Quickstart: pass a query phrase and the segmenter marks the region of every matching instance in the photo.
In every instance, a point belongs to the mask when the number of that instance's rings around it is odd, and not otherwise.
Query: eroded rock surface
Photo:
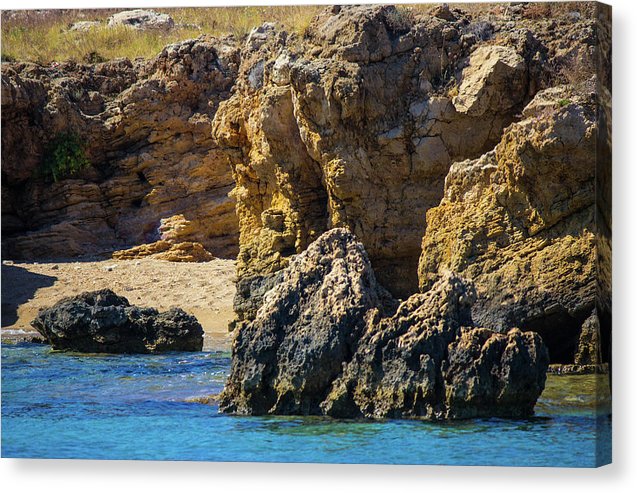
[[[544,389],[549,361],[548,351],[537,332],[523,332],[515,328],[503,334],[486,329],[478,329],[463,330],[459,338],[448,346],[448,358],[443,367],[443,377],[445,381],[446,418],[470,418],[484,416],[522,417],[531,415],[535,404]]]
[[[155,60],[49,67],[3,63],[2,206],[3,256],[28,258],[65,256],[128,249],[118,255],[174,255],[184,259],[200,247],[216,257],[238,255],[236,310],[239,331],[257,317],[267,293],[282,281],[288,263],[327,230],[345,226],[364,246],[379,283],[400,299],[431,288],[451,270],[474,283],[478,296],[470,311],[474,324],[506,335],[512,327],[539,331],[550,348],[552,362],[572,362],[584,320],[597,308],[602,341],[608,338],[610,323],[610,70],[598,74],[592,69],[610,58],[609,13],[594,4],[575,17],[561,14],[547,19],[530,16],[531,6],[522,3],[469,13],[443,5],[424,15],[389,6],[333,6],[321,11],[302,36],[285,32],[270,22],[257,27],[242,39],[199,39],[170,45]],[[74,178],[48,184],[37,178],[38,168],[53,136],[70,129],[85,140],[92,167]],[[568,86],[539,90],[567,80]],[[600,296],[595,307],[595,275]]]
[[[497,145],[505,128],[512,123],[541,86],[554,74],[550,70],[596,43],[589,31],[591,20],[581,21],[585,28],[580,35],[576,25],[541,26],[535,35],[530,23],[519,22],[519,16],[486,22],[455,9],[439,9],[432,15],[411,16],[391,6],[337,6],[323,10],[310,25],[303,40],[268,24],[254,30],[246,40],[233,96],[221,104],[213,122],[213,135],[230,156],[236,185],[233,194],[236,200],[240,231],[236,309],[240,321],[250,321],[274,275],[324,231],[334,227],[348,227],[365,246],[380,283],[402,300],[417,291],[417,268],[426,221],[426,212],[441,203],[445,178],[453,162],[477,158]],[[566,47],[554,41],[558,34],[572,38],[572,46]]]
[[[476,49],[471,55],[468,66],[463,72],[458,95],[453,98],[453,105],[458,112],[474,116],[480,116],[488,112],[510,109],[521,103],[526,94],[527,70],[524,59],[512,47],[498,46],[483,46]]]
[[[2,229],[3,256],[24,259],[66,257],[107,252],[164,239],[173,243],[199,242],[216,257],[236,256],[238,225],[234,211],[235,202],[227,195],[234,186],[228,156],[216,147],[210,133],[211,120],[220,101],[228,96],[236,75],[239,55],[231,40],[201,39],[168,45],[156,58],[146,62],[124,60],[88,65],[69,63],[49,68],[28,64],[2,64]],[[91,166],[79,175],[53,182],[40,178],[41,163],[57,135],[75,133],[82,143]]]
[[[583,322],[574,358],[574,365],[598,365],[602,364],[601,349],[601,328],[599,319],[596,310]]]
[[[154,353],[168,351],[201,351],[203,346],[203,330],[196,318],[177,308],[160,313],[155,309],[131,306],[126,298],[117,295],[109,289],[99,291],[89,292],[70,298],[64,299],[49,308],[42,310],[32,322],[33,326],[54,349],[96,353]]]
[[[548,356],[541,340],[536,334],[513,330],[504,336],[485,329],[471,329],[471,306],[475,299],[474,288],[453,274],[446,275],[426,293],[413,295],[396,309],[396,303],[377,282],[363,246],[346,229],[332,229],[321,236],[283,270],[280,282],[266,293],[253,321],[240,328],[234,342],[231,373],[221,399],[221,410],[241,414],[322,414],[339,417],[454,419],[481,416],[529,416],[544,386]]]
[[[456,71],[455,63],[470,52],[460,44],[461,27],[433,17],[414,25],[402,20],[394,7],[344,7],[325,10],[311,25],[303,50],[290,36],[270,26],[259,34],[259,41],[245,44],[235,94],[221,105],[214,122],[214,136],[234,152],[232,156],[241,233],[238,282],[248,286],[286,266],[290,256],[303,251],[320,233],[332,227],[348,226],[364,244],[380,281],[396,295],[405,296],[416,290],[416,269],[426,210],[439,202],[447,169],[453,160],[480,154],[496,142],[500,129],[512,119],[511,111],[493,108],[478,119],[457,112],[450,97],[433,87],[446,71]],[[520,101],[526,97],[525,64],[520,72],[521,83],[511,90]]]
[[[594,100],[586,95],[573,95],[573,88],[557,87],[540,92],[524,110],[522,120],[509,126],[495,149],[475,160],[460,161],[453,164],[446,179],[445,194],[439,206],[427,212],[427,231],[423,239],[419,273],[421,288],[426,289],[447,270],[452,270],[476,284],[477,299],[471,310],[475,324],[503,331],[515,326],[539,332],[548,344],[553,362],[571,362],[581,326],[594,307],[596,299],[595,193],[596,111]]]
[[[222,399],[222,409],[243,414],[319,414],[319,406],[327,393],[332,382],[342,370],[342,364],[351,358],[358,339],[365,329],[366,314],[373,308],[378,307],[390,296],[377,283],[364,248],[347,230],[333,229],[323,235],[306,250],[292,261],[289,268],[283,272],[279,283],[267,293],[254,321],[240,329],[233,343],[232,369]]]

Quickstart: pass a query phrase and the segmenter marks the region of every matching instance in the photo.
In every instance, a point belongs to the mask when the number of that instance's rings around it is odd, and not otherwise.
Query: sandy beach
[[[156,308],[161,311],[174,307],[178,307],[195,316],[203,326],[205,332],[204,349],[229,350],[230,336],[227,330],[228,323],[233,317],[232,302],[234,294],[235,261],[222,259],[199,263],[178,263],[145,258],[134,260],[105,260],[50,262],[23,262],[2,261],[2,341],[27,339],[38,334],[29,324],[41,308],[49,307],[64,297],[72,296],[82,292],[108,288],[127,298],[131,304]]]

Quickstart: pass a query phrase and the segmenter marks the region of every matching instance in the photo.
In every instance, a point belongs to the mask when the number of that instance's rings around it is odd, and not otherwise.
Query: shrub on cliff
[[[84,169],[90,166],[90,162],[86,156],[84,146],[77,135],[73,133],[67,132],[58,134],[48,146],[43,159],[41,170],[42,176],[46,179],[51,179],[56,182],[60,179],[75,175]]]

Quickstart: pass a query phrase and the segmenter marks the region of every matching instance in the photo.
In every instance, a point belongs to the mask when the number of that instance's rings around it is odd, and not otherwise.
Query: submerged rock
[[[51,307],[41,311],[31,324],[47,341],[55,349],[97,353],[154,353],[168,351],[201,351],[203,344],[203,329],[196,319],[177,307],[161,313],[153,308],[143,308],[130,305],[126,298],[117,295],[112,291],[107,289],[93,292],[87,292],[74,297],[63,299]]]
[[[532,414],[535,403],[543,389],[548,362],[547,352],[539,336],[514,329],[506,336],[484,329],[461,329],[472,326],[471,307],[475,300],[475,288],[454,274],[445,275],[427,293],[414,295],[399,306],[377,282],[364,248],[346,229],[333,229],[323,234],[302,253],[293,259],[276,286],[266,293],[253,321],[240,328],[234,343],[231,373],[221,397],[221,411],[243,414],[322,414],[337,417],[453,419],[480,416],[524,416]]]

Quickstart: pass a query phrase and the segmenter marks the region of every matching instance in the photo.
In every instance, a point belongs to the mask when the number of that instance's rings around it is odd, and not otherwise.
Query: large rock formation
[[[443,273],[450,269],[475,283],[478,297],[471,311],[477,325],[503,330],[515,326],[539,332],[548,344],[553,362],[572,362],[581,326],[595,306],[597,269],[595,230],[595,161],[597,126],[595,101],[588,95],[574,95],[573,87],[557,87],[540,92],[523,111],[521,120],[508,127],[496,148],[477,159],[454,163],[446,179],[445,194],[439,206],[427,212],[427,231],[423,239],[419,276],[422,289],[427,289]]]
[[[215,256],[236,256],[238,225],[234,211],[234,200],[227,196],[233,185],[229,162],[225,153],[217,149],[210,134],[211,120],[220,101],[228,96],[237,73],[239,54],[232,41],[201,38],[167,46],[156,58],[147,62],[122,60],[91,65],[69,63],[48,67],[22,63],[2,64],[2,234],[3,256],[23,259],[65,257],[110,251],[162,239],[174,243],[187,241],[200,243]],[[53,183],[41,177],[41,166],[59,135],[76,135],[83,144],[91,166],[77,175]]]
[[[483,416],[529,416],[543,388],[548,361],[546,349],[536,334],[512,330],[505,336],[485,329],[471,329],[470,308],[475,299],[474,289],[456,276],[448,275],[425,294],[416,294],[396,308],[390,296],[377,282],[363,246],[345,229],[333,229],[323,234],[301,254],[294,258],[283,272],[279,284],[267,293],[253,321],[240,329],[234,342],[231,373],[221,399],[221,410],[242,414],[324,414],[337,417],[421,417],[427,419],[447,419]]]
[[[96,353],[153,353],[169,351],[201,351],[203,346],[203,330],[196,318],[176,308],[160,313],[156,309],[131,306],[126,298],[117,295],[110,290],[89,292],[70,298],[63,299],[51,307],[41,311],[32,323],[34,327],[54,349]]]
[[[363,246],[347,230],[333,229],[324,234],[305,251],[291,262],[290,267],[283,272],[279,283],[267,294],[254,322],[240,329],[234,341],[231,374],[227,382],[222,402],[224,409],[243,414],[316,414],[332,383],[341,372],[343,363],[351,358],[358,340],[364,331],[367,313],[391,297],[378,285]]]
[[[266,22],[241,40],[192,40],[167,47],[155,60],[47,67],[3,63],[2,207],[3,255],[27,257],[67,256],[135,247],[117,254],[125,259],[148,253],[186,259],[238,254],[236,309],[239,329],[257,317],[266,294],[282,280],[290,260],[330,228],[347,227],[365,247],[379,283],[399,299],[430,288],[450,269],[473,281],[479,296],[471,312],[476,325],[504,333],[513,327],[538,331],[548,344],[553,362],[573,362],[582,323],[596,308],[602,342],[609,339],[611,288],[610,69],[596,74],[594,67],[610,66],[610,18],[600,5],[554,8],[551,16],[538,17],[529,3],[467,11],[443,6],[423,15],[390,6],[334,6],[321,11],[302,36],[287,33]],[[73,178],[50,184],[33,177],[52,138],[68,130],[87,140],[87,155],[94,166]]]
[[[240,223],[239,286],[236,306],[240,318],[251,318],[241,310],[246,300],[273,273],[285,267],[291,256],[304,250],[321,232],[333,227],[348,226],[365,245],[379,280],[395,295],[405,297],[417,290],[416,272],[427,209],[440,203],[445,176],[452,161],[477,156],[493,146],[528,96],[529,74],[527,59],[539,54],[532,40],[505,46],[486,46],[471,54],[477,38],[466,34],[473,29],[467,17],[453,22],[427,16],[416,22],[395,7],[344,6],[327,9],[314,20],[303,42],[267,24],[248,38],[243,50],[239,76],[233,96],[221,104],[214,121],[214,135],[231,155],[236,187],[234,191]],[[464,65],[471,74],[471,84],[461,86],[461,93],[455,98],[447,94],[453,78],[460,78]],[[459,102],[484,93],[479,109],[470,110]],[[492,94],[508,93],[506,104]],[[486,57],[490,60],[490,67],[476,68]]]
[[[453,162],[477,158],[498,144],[506,127],[513,122],[542,85],[553,83],[569,61],[577,57],[588,60],[596,42],[593,19],[555,23],[525,20],[520,7],[487,22],[457,9],[420,16],[389,6],[338,6],[324,10],[311,24],[302,41],[267,23],[249,34],[242,51],[242,61],[232,97],[221,104],[213,122],[213,134],[231,157],[236,186],[234,190],[240,227],[236,310],[240,321],[249,321],[255,314],[264,292],[274,284],[275,274],[322,232],[333,227],[348,227],[364,245],[379,280],[394,295],[403,299],[418,290],[417,268],[428,209],[438,205],[443,196],[444,180]],[[558,41],[564,36],[573,41],[567,46]]]

